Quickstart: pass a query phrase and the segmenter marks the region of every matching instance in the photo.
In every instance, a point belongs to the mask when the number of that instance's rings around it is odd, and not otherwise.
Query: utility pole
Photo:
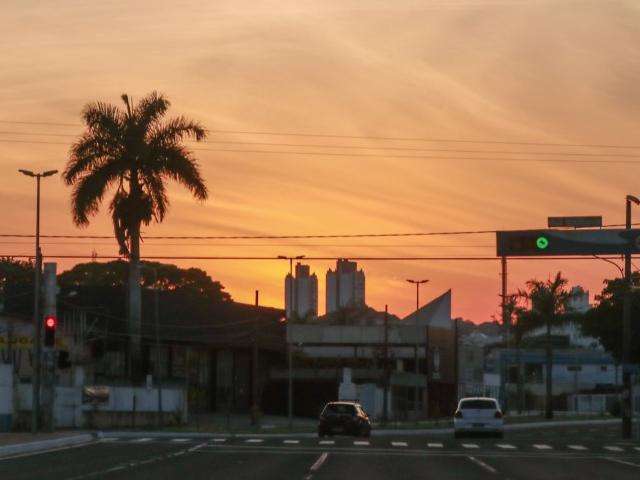
[[[34,286],[34,314],[33,318],[34,330],[33,353],[32,400],[31,430],[33,434],[37,433],[39,425],[40,407],[41,362],[41,348],[42,326],[40,311],[40,283],[42,263],[42,256],[40,246],[40,184],[41,178],[49,177],[57,173],[57,170],[51,170],[40,173],[35,173],[31,171],[19,168],[19,172],[25,175],[36,179],[36,222],[35,245]]]
[[[406,282],[416,285],[416,327],[418,324],[418,313],[420,306],[420,300],[419,293],[420,285],[428,283],[430,281],[427,279],[419,280],[407,279]],[[415,374],[418,375],[419,373],[419,357],[418,353],[419,349],[419,344],[416,344],[415,351]],[[417,415],[418,410],[419,396],[419,387],[416,386],[414,389],[414,407]]]
[[[161,359],[159,328],[159,299],[157,269],[153,268],[154,276],[154,311],[155,325],[156,347],[156,371],[158,391],[158,404],[157,408],[158,412],[158,423],[161,428],[163,424],[162,390],[162,382]]]
[[[631,375],[630,368],[631,360],[630,356],[632,331],[631,326],[631,291],[632,287],[631,264],[631,247],[628,247],[624,256],[624,265],[625,291],[623,301],[623,353],[622,357],[623,371],[622,420],[622,434],[623,438],[628,439],[632,437],[632,422]],[[640,199],[631,195],[626,195],[626,229],[630,231],[632,222],[631,215],[632,202],[640,206]]]
[[[258,317],[256,317],[253,328],[252,357],[252,402],[253,404],[251,409],[252,411],[251,421],[252,425],[258,425],[259,421],[260,407],[259,397],[258,378],[259,353],[258,346]],[[256,311],[259,304],[259,291],[255,290],[255,301]],[[256,316],[258,316],[258,312],[256,312]]]
[[[388,337],[388,305],[385,305],[384,324],[384,342],[383,346],[384,368],[384,379],[383,412],[383,417],[382,415],[383,424],[386,425],[388,421],[388,403],[389,381],[389,372]]]
[[[459,341],[458,318],[454,318],[454,369],[455,391],[455,398],[456,406],[460,397],[459,393]]]
[[[503,406],[506,413],[508,410],[508,398],[507,385],[508,363],[505,364],[505,360],[508,359],[509,331],[509,322],[506,303],[507,301],[507,257],[502,255],[501,260],[501,310],[505,340],[505,357],[501,362],[501,381],[503,397]]]

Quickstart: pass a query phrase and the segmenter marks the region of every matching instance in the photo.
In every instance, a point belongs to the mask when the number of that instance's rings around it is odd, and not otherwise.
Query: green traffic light
[[[540,249],[542,250],[547,248],[549,244],[549,240],[546,237],[542,236],[540,237],[538,237],[536,241],[536,246]]]

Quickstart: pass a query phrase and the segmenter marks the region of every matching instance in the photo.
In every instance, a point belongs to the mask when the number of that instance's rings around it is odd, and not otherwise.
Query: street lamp
[[[629,371],[631,342],[631,299],[630,297],[632,284],[631,271],[631,250],[629,247],[625,253],[624,271],[625,285],[626,287],[623,302],[623,350],[622,354],[623,372],[623,395],[622,432],[623,438],[631,438],[632,430],[632,424],[631,409],[632,405],[631,396],[631,372]],[[626,195],[626,229],[630,231],[632,222],[631,213],[632,203],[640,206],[640,199],[631,195]]]
[[[420,285],[428,283],[429,281],[428,279],[418,280],[406,279],[407,282],[416,285],[416,325],[418,325],[419,296],[419,291]],[[414,395],[414,408],[417,414],[418,408],[418,404],[419,388],[415,386]],[[419,363],[418,346],[416,346],[415,353],[415,372],[417,376],[419,373]],[[428,352],[425,352],[425,359],[428,358]]]
[[[31,427],[32,433],[37,433],[38,427],[38,421],[40,406],[41,349],[40,299],[40,280],[42,261],[40,246],[40,179],[57,174],[58,170],[50,170],[39,173],[35,173],[29,170],[23,169],[17,170],[25,175],[36,179],[36,221],[35,244],[34,292],[34,318],[33,316],[35,338],[33,344],[33,359],[32,400],[32,412]]]
[[[292,378],[293,372],[292,345],[287,341],[288,357],[288,415],[289,429],[291,430],[293,426],[293,382]],[[293,260],[297,260],[305,258],[305,255],[291,256],[278,255],[277,258],[282,259],[289,260],[290,270],[289,275],[291,283],[289,290],[289,309],[292,313],[287,319],[287,329],[289,328],[289,324],[293,316],[293,289],[294,285],[293,276]],[[288,313],[285,304],[285,314]]]

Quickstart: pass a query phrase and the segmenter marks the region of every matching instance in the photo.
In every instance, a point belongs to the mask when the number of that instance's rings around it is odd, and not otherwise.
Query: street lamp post
[[[623,350],[622,354],[623,374],[623,397],[622,420],[622,432],[623,438],[631,438],[632,432],[632,424],[631,409],[632,405],[631,396],[631,374],[630,370],[631,332],[631,289],[632,285],[631,270],[631,251],[629,247],[625,253],[624,269],[625,287],[625,291],[623,301]],[[631,211],[632,203],[640,206],[640,199],[631,195],[626,195],[626,230],[631,229]]]
[[[35,173],[31,171],[19,168],[19,172],[25,175],[36,179],[36,221],[35,244],[34,293],[34,314],[33,319],[34,327],[33,360],[32,397],[32,405],[31,428],[32,433],[37,433],[38,429],[38,421],[40,406],[41,360],[41,333],[40,310],[40,280],[42,260],[40,245],[40,184],[41,178],[49,177],[57,173],[57,170],[51,170],[39,173]]]
[[[417,318],[420,305],[420,301],[419,294],[420,285],[428,283],[430,281],[427,279],[419,280],[407,279],[406,282],[416,285],[416,325],[418,325],[418,318]],[[419,387],[415,387],[414,394],[414,408],[417,415],[418,409],[418,405]],[[416,345],[415,354],[415,372],[417,376],[419,373],[419,364],[418,345]]]
[[[288,417],[289,429],[292,430],[293,426],[293,361],[292,346],[290,342],[287,342],[288,364]],[[293,276],[293,260],[297,260],[305,258],[305,255],[291,256],[278,255],[277,259],[289,260],[290,271],[289,272],[289,277],[291,282],[289,290],[289,310],[291,311],[291,315],[287,319],[287,330],[293,317],[293,303],[294,299],[293,290],[294,285]],[[285,314],[288,313],[285,304]]]

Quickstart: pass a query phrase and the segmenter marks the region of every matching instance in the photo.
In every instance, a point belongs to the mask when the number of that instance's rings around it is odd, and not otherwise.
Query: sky
[[[86,102],[117,102],[124,91],[135,100],[156,89],[172,100],[171,114],[192,117],[210,130],[208,141],[193,150],[211,193],[209,201],[198,203],[180,186],[171,186],[171,209],[163,225],[146,227],[144,235],[181,235],[346,234],[543,228],[549,215],[603,215],[605,223],[623,223],[625,194],[640,194],[637,181],[640,156],[640,3],[629,1],[332,0],[100,1],[4,0],[0,24],[0,233],[33,233],[34,185],[16,169],[64,169],[71,141],[82,132],[80,113]],[[415,291],[406,278],[430,279],[420,294],[424,302],[452,288],[453,314],[482,323],[498,312],[500,281],[499,261],[359,261],[366,274],[366,303],[404,316],[415,308]],[[496,256],[493,234],[391,238],[195,241],[145,240],[142,255],[239,256],[300,255],[330,257],[396,256]],[[234,261],[188,260],[174,263],[203,268],[239,301],[252,302],[256,288],[264,305],[282,306],[286,261]],[[513,292],[531,278],[546,279],[560,269],[570,282],[599,293],[603,279],[620,274],[612,265],[598,261],[510,261],[507,287]],[[112,234],[105,207],[82,231],[71,223],[69,190],[58,177],[43,181],[43,234]],[[113,240],[45,240],[43,254],[110,255],[118,253]],[[32,253],[29,239],[0,238],[0,256]],[[324,277],[332,261],[310,261],[318,276],[320,312],[324,311]],[[58,270],[72,268],[74,260],[60,259]],[[566,145],[633,146],[637,148],[576,147]]]

